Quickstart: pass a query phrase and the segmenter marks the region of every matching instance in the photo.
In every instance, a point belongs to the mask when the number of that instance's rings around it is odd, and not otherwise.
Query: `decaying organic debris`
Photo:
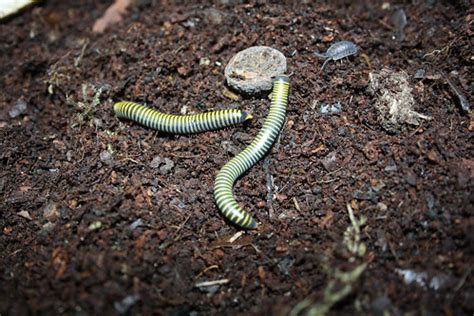
[[[369,74],[369,84],[368,91],[376,97],[374,105],[379,114],[379,121],[382,127],[387,131],[393,133],[398,132],[405,123],[413,125],[419,125],[421,119],[425,120],[430,119],[430,117],[419,113],[413,110],[415,106],[415,101],[412,92],[412,88],[408,80],[408,76],[404,71],[394,72],[386,67],[377,73],[373,72]]]

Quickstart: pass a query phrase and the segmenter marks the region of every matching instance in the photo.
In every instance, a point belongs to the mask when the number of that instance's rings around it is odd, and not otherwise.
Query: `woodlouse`
[[[322,66],[321,71],[325,68],[326,64],[331,60],[336,61],[345,57],[349,56],[354,55],[358,52],[358,48],[353,42],[349,41],[340,41],[331,45],[324,54],[314,53],[318,57],[326,59]]]

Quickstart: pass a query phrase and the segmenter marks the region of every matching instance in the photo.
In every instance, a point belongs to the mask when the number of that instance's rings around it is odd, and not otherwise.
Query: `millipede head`
[[[289,82],[290,81],[288,76],[284,74],[282,74],[277,76],[276,76],[274,80],[275,81],[285,82]]]
[[[118,103],[114,103],[113,109],[114,113],[117,113],[119,110],[121,106],[121,104],[120,104],[121,102],[116,102]]]
[[[248,113],[244,111],[242,111],[242,114],[241,119],[244,123],[244,121],[252,120],[253,118],[252,114]]]

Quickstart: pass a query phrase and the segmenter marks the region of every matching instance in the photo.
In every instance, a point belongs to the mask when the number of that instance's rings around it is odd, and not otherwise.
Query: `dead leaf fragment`
[[[399,131],[404,123],[416,126],[420,124],[420,120],[431,120],[430,116],[424,115],[419,113],[414,110],[415,104],[415,99],[412,92],[413,90],[408,79],[408,75],[404,71],[395,72],[387,68],[385,68],[378,72],[373,72],[369,73],[369,84],[368,91],[376,97],[373,107],[377,110],[379,115],[378,119],[382,127],[388,132],[395,133]]]

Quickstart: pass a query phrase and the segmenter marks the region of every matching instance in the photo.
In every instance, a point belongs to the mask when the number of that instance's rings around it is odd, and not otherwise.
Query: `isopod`
[[[321,71],[325,68],[326,64],[331,60],[336,61],[348,56],[355,55],[358,51],[358,47],[353,42],[347,41],[340,41],[331,45],[324,54],[314,53],[317,57],[324,58],[326,59],[322,66]]]

